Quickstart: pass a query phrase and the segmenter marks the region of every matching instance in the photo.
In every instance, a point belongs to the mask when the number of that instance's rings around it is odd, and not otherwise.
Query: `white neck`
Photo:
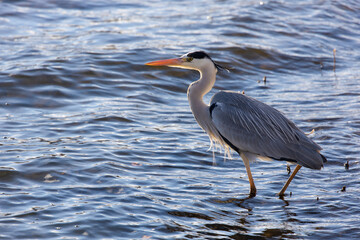
[[[203,96],[210,91],[215,83],[217,70],[214,65],[208,65],[203,68],[204,69],[199,69],[200,75],[200,79],[194,82],[188,87],[188,91],[187,91],[189,103],[192,111],[195,116],[195,114],[196,110],[200,107],[202,107],[209,106],[203,102]]]
[[[209,109],[209,105],[203,102],[203,96],[211,90],[215,82],[217,70],[214,65],[207,65],[197,71],[201,72],[200,73],[200,79],[194,82],[189,86],[188,91],[188,99],[190,106],[192,112],[195,118],[198,123],[210,136],[214,135],[212,128],[212,124]]]
[[[191,110],[196,120],[203,130],[204,130],[208,133],[210,140],[212,146],[213,141],[218,142],[221,146],[226,146],[224,142],[222,141],[216,128],[213,123],[211,118],[209,109],[209,105],[203,102],[203,96],[210,91],[215,83],[217,70],[214,65],[208,65],[198,70],[200,73],[200,79],[194,82],[189,86],[188,91],[188,98]]]

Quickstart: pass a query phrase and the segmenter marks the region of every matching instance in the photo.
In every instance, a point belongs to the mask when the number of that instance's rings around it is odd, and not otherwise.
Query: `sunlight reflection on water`
[[[0,102],[1,106],[0,171],[1,183],[0,238],[31,238],[44,239],[64,237],[75,238],[168,238],[278,239],[356,239],[360,234],[358,215],[360,130],[359,54],[355,50],[359,44],[360,34],[357,24],[359,10],[353,1],[332,2],[326,1],[285,2],[277,1],[188,1],[178,2],[160,1],[127,3],[114,1],[79,2],[30,1],[0,2]],[[314,140],[322,146],[329,161],[321,172],[303,168],[289,186],[289,194],[282,200],[274,196],[288,177],[285,163],[259,161],[251,165],[259,195],[251,199],[247,196],[249,185],[243,164],[234,153],[232,160],[224,159],[223,152],[215,151],[215,165],[207,136],[197,125],[189,109],[186,92],[189,83],[198,78],[198,73],[178,69],[150,68],[142,64],[152,60],[174,57],[196,49],[206,50],[217,62],[231,69],[230,73],[220,72],[214,89],[205,98],[206,102],[220,89],[242,91],[279,109],[307,133],[315,128]],[[336,72],[333,71],[333,51],[336,47]],[[347,171],[343,165],[348,159],[350,167]]]

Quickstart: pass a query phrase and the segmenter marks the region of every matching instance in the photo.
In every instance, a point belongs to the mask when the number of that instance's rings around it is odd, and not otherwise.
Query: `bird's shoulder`
[[[213,96],[211,99],[211,103],[218,102],[232,102],[234,99],[238,101],[241,101],[247,98],[248,97],[244,96],[246,95],[239,92],[222,90],[213,95]]]
[[[215,94],[212,98],[210,102],[210,106],[217,103],[217,104],[225,106],[238,108],[242,110],[243,111],[249,111],[253,112],[259,110],[266,110],[266,114],[267,113],[279,114],[282,115],[279,111],[272,107],[256,99],[246,95],[240,92],[230,91],[219,91],[219,92]]]

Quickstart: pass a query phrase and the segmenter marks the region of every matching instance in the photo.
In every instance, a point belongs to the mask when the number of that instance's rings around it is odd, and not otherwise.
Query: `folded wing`
[[[277,110],[259,101],[240,93],[227,91],[221,91],[213,96],[210,105],[210,114],[213,122],[220,134],[229,145],[236,150],[245,153],[247,152],[270,158],[295,162],[303,166],[314,169],[320,169],[327,160],[319,152],[322,148],[310,139],[288,119]]]

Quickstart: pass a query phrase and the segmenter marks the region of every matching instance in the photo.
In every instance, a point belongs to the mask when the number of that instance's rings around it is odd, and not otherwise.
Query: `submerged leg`
[[[284,194],[287,188],[292,180],[295,176],[298,171],[299,171],[302,166],[301,165],[297,165],[293,172],[285,184],[281,190],[278,194],[280,196],[284,196]]]
[[[249,196],[251,197],[255,197],[256,195],[256,189],[253,178],[251,172],[250,167],[249,160],[245,154],[244,153],[240,153],[240,155],[243,160],[244,164],[246,168],[247,173],[250,185],[250,191]]]

